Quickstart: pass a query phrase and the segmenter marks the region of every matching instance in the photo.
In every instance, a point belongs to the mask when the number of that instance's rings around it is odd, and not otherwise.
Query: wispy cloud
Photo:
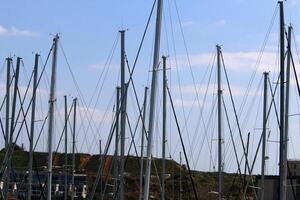
[[[119,66],[116,64],[109,64],[109,65],[105,63],[97,63],[89,65],[89,68],[99,70],[99,69],[103,69],[107,67],[111,69],[117,68]]]
[[[258,52],[223,52],[224,61],[227,69],[241,71],[250,71],[256,69],[256,66],[259,71],[272,71],[276,70],[278,58],[277,54],[273,52],[265,52],[259,60],[259,62],[257,62],[260,55],[260,53]],[[213,59],[213,55],[208,53],[204,53],[202,54],[197,54],[191,55],[189,56],[191,65],[193,67],[206,67],[212,64]],[[178,63],[179,67],[183,67],[188,66],[188,62],[187,61],[186,56],[180,56],[178,60]]]
[[[13,36],[30,37],[36,37],[40,35],[38,32],[31,31],[23,29],[19,29],[13,26],[9,28],[3,27],[5,26],[0,25],[0,36]]]
[[[295,39],[297,43],[300,43],[300,35],[296,35],[295,37],[297,37]]]
[[[299,0],[290,0],[290,1],[293,6],[298,5],[299,5]]]
[[[85,122],[89,122],[90,119],[89,119],[87,118],[91,117],[91,120],[92,120],[97,123],[108,123],[110,124],[113,120],[114,113],[112,111],[108,111],[97,109],[95,107],[95,109],[88,107],[83,107],[79,106],[78,108],[79,112],[84,113],[86,112],[92,115],[92,116],[88,116],[90,115],[83,117],[84,116],[79,117],[79,120]]]
[[[186,27],[191,26],[195,24],[195,22],[191,20],[187,21],[184,21],[182,24],[183,27]]]
[[[216,27],[222,27],[226,25],[226,20],[225,19],[221,19],[213,23],[213,26]]]
[[[30,86],[30,88],[26,88],[28,87],[26,86],[19,85],[18,88],[21,96],[24,96],[26,93],[27,91],[27,96],[31,96],[33,94],[33,90]],[[48,97],[49,91],[46,89],[42,88],[38,88],[37,91],[37,95],[45,96]],[[0,84],[0,96],[5,96],[6,94],[6,85],[1,83]]]
[[[193,100],[189,100],[181,99],[183,100],[179,99],[174,99],[173,102],[174,106],[179,107],[194,108],[198,107],[198,108],[203,106],[203,102],[201,101],[199,102],[195,100],[197,99]]]
[[[177,94],[180,94],[180,91],[185,97],[190,96],[195,96],[196,94],[196,89],[200,99],[201,97],[201,96],[206,94],[209,95],[217,94],[217,86],[213,84],[207,85],[198,84],[194,85],[187,85],[181,86],[181,91],[179,87],[180,86],[173,86],[171,90]],[[240,86],[232,85],[231,87],[232,95],[237,97],[242,96],[245,94],[246,88]],[[248,95],[251,96],[261,95],[261,90],[255,91],[257,90],[251,89],[248,91]],[[226,84],[222,86],[223,90],[223,94],[225,95],[229,95],[229,92]]]

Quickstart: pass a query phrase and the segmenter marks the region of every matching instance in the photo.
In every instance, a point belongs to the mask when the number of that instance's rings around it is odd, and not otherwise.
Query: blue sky
[[[130,65],[132,65],[153,1],[145,0],[121,0],[99,1],[94,0],[62,1],[11,0],[2,2],[0,16],[0,56],[4,62],[6,56],[19,56],[23,58],[27,73],[31,71],[33,63],[33,52],[39,52],[44,61],[51,45],[53,34],[60,33],[62,45],[74,74],[86,101],[89,102],[98,79],[107,68],[103,67],[120,29],[129,29],[126,33],[126,51]],[[177,7],[197,88],[199,89],[200,101],[203,102],[204,88],[202,79],[216,44],[221,44],[238,107],[240,106],[244,91],[249,82],[254,66],[277,4],[275,0],[231,0],[223,1],[215,0],[205,1],[197,0],[181,1],[165,0],[161,48],[161,54],[170,55],[169,64],[171,68],[169,75],[169,83],[173,91],[174,100],[182,126],[185,136],[187,145],[192,143],[194,133],[197,129],[197,122],[191,119],[199,117],[198,107],[192,104],[195,99],[195,92],[181,31],[176,8]],[[116,49],[111,61],[105,80],[101,79],[103,83],[103,88],[98,104],[93,100],[89,108],[85,108],[81,100],[80,104],[83,114],[87,109],[93,112],[95,103],[96,113],[93,120],[96,125],[104,124],[96,135],[92,130],[85,132],[80,128],[78,139],[78,150],[93,153],[97,150],[96,142],[99,138],[106,139],[110,120],[102,118],[107,108],[112,112],[114,90],[119,79],[119,44]],[[149,84],[150,68],[152,59],[151,54],[153,46],[154,20],[153,16],[134,77],[141,103],[143,95],[143,87]],[[278,36],[278,15],[277,15],[254,83],[251,89],[252,97],[256,98],[255,90],[261,78],[261,73],[265,70],[275,71],[276,67]],[[58,99],[57,108],[58,114],[62,107],[62,95],[79,96],[60,48],[58,67]],[[290,0],[285,3],[286,24],[290,22],[294,25],[296,38],[299,42],[298,34],[300,17],[299,9],[300,2],[296,0]],[[178,138],[174,128],[170,125],[168,145],[168,150],[176,160],[180,150],[178,146]],[[202,158],[210,151],[207,143],[200,155],[200,162],[196,161],[198,156],[191,157],[193,167],[204,170],[209,170],[208,162],[201,162]],[[210,112],[208,107],[212,105],[214,92],[210,92],[211,96],[208,100],[204,116],[207,120]],[[134,103],[130,103],[129,108],[133,124],[137,115]],[[252,131],[257,123],[253,118],[245,128],[245,132]],[[224,158],[234,164],[225,164],[225,169],[232,171],[235,167],[232,157]],[[276,173],[276,158],[270,160],[270,173]],[[156,156],[160,156],[160,146],[153,148]],[[300,154],[290,153],[290,158],[298,158]],[[202,138],[200,132],[196,141],[211,140]],[[159,93],[158,105],[159,109],[161,105],[161,93]],[[270,145],[270,153],[276,151],[276,147]],[[161,130],[161,122],[157,122],[157,131]],[[230,143],[227,130],[225,143]],[[5,83],[4,74],[1,74],[1,83]],[[38,148],[43,151],[44,140]],[[253,136],[253,147],[258,137]],[[26,143],[26,137],[22,135],[22,142]],[[88,127],[88,122],[84,121],[83,126]],[[241,120],[245,119],[245,114],[241,114]],[[195,147],[187,147],[190,152]],[[158,112],[158,121],[162,118]],[[155,138],[159,142],[159,134]],[[184,123],[184,117],[189,118]],[[45,92],[48,87],[44,84]],[[23,86],[27,82],[23,79]],[[209,91],[214,90],[212,85]],[[261,105],[257,101],[256,106]],[[214,139],[214,135],[208,137]],[[272,73],[271,77],[277,76]],[[212,149],[217,147],[213,144]],[[254,112],[253,117],[258,113]],[[50,72],[48,68],[48,77]]]

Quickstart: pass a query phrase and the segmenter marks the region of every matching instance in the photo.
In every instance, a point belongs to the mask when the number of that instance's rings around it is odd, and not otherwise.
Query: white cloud
[[[33,92],[32,86],[27,89],[27,86],[18,86],[19,91],[21,96],[24,96],[26,92],[26,89],[27,91],[27,97],[32,96]],[[38,88],[37,91],[37,95],[48,96],[49,94],[48,90],[42,88]],[[6,85],[4,84],[0,84],[0,96],[5,96],[6,94]]]
[[[108,64],[110,65],[103,63],[97,63],[89,65],[89,68],[99,70],[99,69],[103,69],[107,67],[111,68],[109,69],[116,68],[119,66],[116,64]]]
[[[294,6],[299,4],[299,0],[290,0],[291,4]]]
[[[39,33],[37,32],[35,32],[27,30],[22,30],[17,28],[13,26],[11,28],[7,28],[1,25],[0,26],[0,36],[14,36],[31,37],[35,37],[39,36]]]
[[[194,21],[190,20],[191,21],[186,21],[182,23],[182,26],[185,27],[194,25],[196,23]]]
[[[225,19],[221,19],[215,23],[214,26],[219,27],[225,26],[226,24],[226,20]]]
[[[259,52],[223,52],[224,61],[227,69],[242,71],[250,71],[255,69],[257,65],[256,64],[259,57]],[[258,68],[259,71],[272,71],[276,70],[278,58],[276,53],[272,52],[264,52],[264,53],[259,63]],[[204,53],[202,54],[198,54],[190,55],[190,62],[192,67],[206,67],[212,65],[213,55],[208,53]],[[183,67],[188,65],[187,61],[186,56],[180,56],[178,60],[178,63],[179,67]]]
[[[198,107],[202,107],[203,105],[203,103],[201,101],[199,102],[195,100],[188,100],[182,99],[184,100],[178,99],[174,99],[173,102],[174,106],[179,107],[185,107],[189,108],[194,107],[192,108]],[[200,106],[199,104],[200,102]],[[207,106],[207,103],[206,104]]]
[[[295,37],[297,37],[295,39],[297,43],[300,43],[300,35],[296,35]]]
[[[205,85],[198,84],[196,85],[187,85],[181,86],[181,91],[183,95],[183,96],[187,97],[188,96],[195,96],[196,94],[197,93],[195,91],[196,89],[200,99],[203,96],[201,95],[205,95],[207,89],[207,95],[210,95],[217,94],[217,86],[212,84],[208,85],[209,86]],[[234,85],[232,86],[231,87],[232,95],[235,96],[244,96],[246,89],[246,88],[239,86]],[[249,94],[247,95],[252,96],[260,95],[262,91],[260,90],[257,91],[253,89],[250,89]],[[223,87],[223,95],[229,95],[229,91],[227,85],[223,84],[222,89]],[[176,93],[177,95],[180,94],[180,90],[179,86],[173,86],[172,89],[172,91]]]
[[[110,111],[106,111],[98,109],[94,109],[89,107],[83,107],[79,106],[78,109],[81,113],[83,113],[87,112],[88,114],[86,116],[82,115],[82,117],[79,115],[80,116],[79,119],[81,121],[89,121],[88,117],[89,118],[92,117],[92,120],[97,123],[111,123],[113,119],[114,113]],[[83,117],[85,118],[81,118]],[[90,116],[91,115],[93,116]]]

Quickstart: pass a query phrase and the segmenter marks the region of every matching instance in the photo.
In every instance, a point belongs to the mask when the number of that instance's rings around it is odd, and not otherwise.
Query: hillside
[[[166,160],[166,199],[179,199],[179,195],[181,194],[182,199],[194,199],[193,191],[188,171],[185,166],[186,165],[180,166],[177,162],[170,160]],[[192,175],[195,183],[195,187],[199,198],[204,200],[216,199],[217,181],[217,173],[207,172],[192,171]],[[138,199],[139,193],[139,188],[140,158],[129,156],[127,161],[125,170],[126,174],[126,197],[133,200]],[[86,173],[89,188],[91,188],[100,162],[100,155],[76,154],[76,171],[79,173]],[[233,199],[240,199],[240,196],[243,192],[243,182],[240,177],[235,174],[230,174],[224,173],[224,195]],[[154,158],[152,164],[151,189],[150,196],[151,194],[152,199],[160,199],[160,194],[159,175],[161,171],[161,159]],[[21,171],[27,171],[28,156],[28,152],[21,150],[15,150],[12,159],[12,163],[14,170]],[[111,185],[114,181],[113,176],[114,158],[108,155],[104,169],[104,174],[102,178],[102,184],[104,187],[106,180]],[[43,170],[47,164],[47,154],[43,152],[34,152],[34,163],[35,169]],[[55,170],[61,170],[64,162],[64,154],[59,153],[54,155],[53,163]],[[106,199],[110,199],[109,193],[113,191],[113,187],[106,187]],[[2,162],[6,151],[0,151],[0,162]],[[182,175],[181,178],[182,190],[180,194],[180,170]],[[71,163],[72,155],[68,153],[68,162]],[[100,190],[100,186],[97,189],[98,197]],[[248,189],[248,195],[251,195],[251,191]],[[248,179],[251,177],[245,177]]]

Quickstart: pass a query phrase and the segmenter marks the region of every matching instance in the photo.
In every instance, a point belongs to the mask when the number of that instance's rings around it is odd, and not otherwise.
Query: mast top
[[[121,33],[123,33],[129,30],[127,29],[122,29],[118,31]]]

